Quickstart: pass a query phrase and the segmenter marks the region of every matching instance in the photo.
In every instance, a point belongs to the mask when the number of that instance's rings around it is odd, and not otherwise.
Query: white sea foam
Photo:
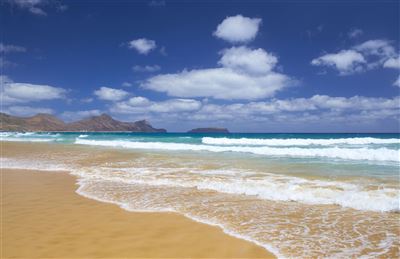
[[[195,188],[201,190],[211,190],[224,193],[257,197],[261,199],[276,201],[293,201],[305,204],[314,205],[337,205],[344,207],[360,210],[385,212],[396,211],[400,211],[400,195],[398,189],[386,187],[370,189],[370,185],[332,181],[312,180],[296,177],[279,175],[266,173],[248,172],[243,173],[239,170],[207,170],[191,169],[183,170],[180,168],[141,168],[137,167],[133,168],[114,168],[101,167],[97,168],[87,168],[84,170],[77,170],[72,173],[83,178],[107,181],[111,181],[129,184],[142,184],[156,186],[164,186],[190,188]],[[257,178],[251,178],[252,174],[257,176]]]
[[[354,145],[381,144],[400,144],[400,139],[390,138],[392,139],[384,139],[367,137],[349,138],[325,139],[304,139],[300,138],[280,139],[270,139],[236,138],[226,138],[202,137],[202,144],[221,145],[252,145],[275,146],[297,146],[320,145],[335,145],[339,144]]]
[[[56,141],[58,137],[62,136],[58,133],[54,134],[55,133],[49,133],[29,132],[1,132],[0,135],[0,141],[22,142],[49,142]]]
[[[69,166],[55,162],[40,160],[30,160],[14,158],[10,158],[0,157],[0,168],[5,169],[23,169],[30,170],[51,171],[70,171],[71,169]]]
[[[194,151],[227,152],[242,152],[268,156],[291,157],[320,157],[344,159],[355,160],[388,161],[393,161],[398,162],[400,158],[399,150],[395,150],[386,148],[371,149],[367,148],[340,148],[336,147],[324,148],[302,148],[294,147],[276,148],[261,146],[263,147],[233,146],[225,146],[199,145],[179,143],[147,142],[136,142],[117,140],[94,140],[76,139],[75,144],[91,145],[140,149],[155,149],[160,150],[183,151],[187,150]]]
[[[23,137],[25,138],[11,137],[0,137],[0,141],[20,142],[51,142],[56,140],[53,138],[31,138]]]

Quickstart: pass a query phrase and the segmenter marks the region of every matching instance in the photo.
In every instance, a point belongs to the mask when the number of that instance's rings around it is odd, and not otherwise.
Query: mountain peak
[[[97,117],[107,119],[111,119],[113,118],[109,115],[105,113],[102,113],[102,114],[98,116]],[[95,116],[93,116],[95,117],[97,116]]]

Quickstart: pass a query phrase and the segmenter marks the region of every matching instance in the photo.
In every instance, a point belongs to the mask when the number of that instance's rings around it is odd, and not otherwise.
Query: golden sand
[[[209,258],[233,257],[240,258],[270,258],[274,256],[263,249],[249,242],[226,235],[221,229],[196,222],[174,213],[137,213],[127,212],[115,205],[103,203],[84,198],[75,193],[76,186],[74,178],[66,173],[38,172],[22,170],[9,170],[1,169],[2,183],[2,211],[1,258],[99,258],[156,257],[180,258],[184,257]]]

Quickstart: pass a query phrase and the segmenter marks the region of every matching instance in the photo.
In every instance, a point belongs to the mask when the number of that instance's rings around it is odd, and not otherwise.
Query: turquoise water
[[[2,132],[0,136],[3,141],[16,141],[43,142],[97,146],[126,149],[186,154],[216,155],[250,160],[262,167],[266,163],[275,162],[287,165],[306,164],[310,166],[307,174],[317,174],[339,176],[366,176],[387,177],[396,179],[399,175],[400,147],[400,134],[376,133],[345,133],[311,134],[298,133],[294,134],[266,133],[195,134],[185,133],[106,133],[46,132],[26,133]],[[296,166],[291,172],[296,174]]]

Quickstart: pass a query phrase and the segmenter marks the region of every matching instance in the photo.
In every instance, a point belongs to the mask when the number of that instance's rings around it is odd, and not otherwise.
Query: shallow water
[[[2,140],[36,141],[28,144],[18,142],[13,145],[23,145],[25,153],[4,150],[1,162],[3,168],[28,168],[54,170],[67,170],[79,177],[79,194],[102,201],[119,204],[122,208],[133,211],[175,211],[198,221],[221,226],[227,233],[255,242],[282,257],[354,257],[399,256],[400,225],[399,220],[400,185],[399,180],[399,137],[395,134],[363,135],[269,135],[219,135],[159,134],[91,134],[61,133],[19,134],[3,133]],[[253,148],[263,148],[264,153],[254,152]],[[280,150],[271,155],[270,150]],[[47,143],[35,143],[46,139]]]

